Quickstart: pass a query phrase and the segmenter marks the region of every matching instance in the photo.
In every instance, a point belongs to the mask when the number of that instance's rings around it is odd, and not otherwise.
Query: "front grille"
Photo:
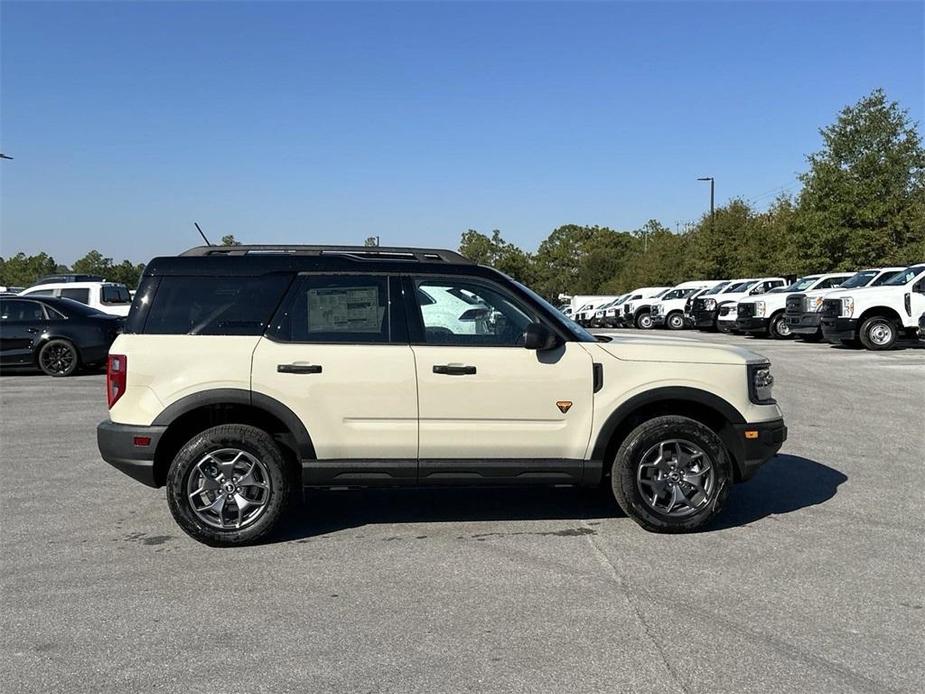
[[[804,310],[804,295],[792,295],[787,297],[786,302],[786,312],[789,314],[801,314]]]
[[[693,303],[693,312],[705,311],[705,299],[696,299]]]
[[[840,315],[841,311],[841,299],[824,299],[819,315],[827,317],[836,317]]]
[[[738,318],[749,318],[755,315],[755,303],[739,303],[737,309],[737,314]]]

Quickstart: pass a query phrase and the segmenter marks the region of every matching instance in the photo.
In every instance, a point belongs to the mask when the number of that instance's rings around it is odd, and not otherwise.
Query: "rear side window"
[[[271,274],[258,277],[189,277],[167,276],[161,278],[147,314],[143,332],[148,334],[233,335],[262,335],[291,281],[291,275]]]
[[[90,292],[89,288],[66,288],[60,290],[60,296],[66,298],[74,300],[84,304],[89,304],[89,300]]]
[[[315,343],[388,343],[390,339],[389,294],[389,279],[385,276],[341,275],[337,276],[307,275],[299,278],[285,309],[271,330],[271,336],[284,341]]]
[[[124,285],[105,285],[100,289],[101,293],[100,297],[103,304],[131,304],[131,297],[127,289]]]

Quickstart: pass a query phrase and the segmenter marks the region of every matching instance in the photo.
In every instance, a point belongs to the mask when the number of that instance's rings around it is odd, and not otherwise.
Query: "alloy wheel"
[[[187,481],[186,490],[190,507],[200,520],[213,528],[226,529],[240,529],[254,523],[265,510],[271,494],[270,478],[267,466],[249,452],[234,448],[225,448],[207,453],[193,468]]]
[[[654,445],[645,452],[637,469],[637,488],[643,500],[654,512],[671,517],[684,517],[695,513],[705,507],[714,495],[716,483],[713,461],[701,447],[685,439],[669,439]]]
[[[66,374],[72,368],[76,356],[72,348],[62,342],[56,344],[52,344],[43,349],[40,355],[41,366],[44,371],[49,374]]]

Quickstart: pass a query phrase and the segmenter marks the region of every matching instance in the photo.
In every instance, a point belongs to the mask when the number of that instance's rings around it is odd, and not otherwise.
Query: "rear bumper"
[[[154,474],[154,459],[157,446],[167,427],[163,426],[138,426],[113,423],[107,420],[100,423],[97,428],[97,441],[101,457],[115,468],[148,486],[158,487]],[[149,439],[148,445],[142,445],[135,440]]]
[[[750,317],[746,318],[737,318],[735,322],[735,329],[746,332],[766,332],[768,329],[769,319],[765,317]]]
[[[823,317],[820,322],[824,338],[830,343],[837,344],[844,340],[852,340],[856,338],[857,334],[857,319],[837,317],[838,318],[827,318]]]
[[[787,438],[788,431],[782,419],[766,422],[734,425],[735,432],[738,443],[734,452],[738,466],[739,480],[744,481],[750,479],[760,467],[778,452]],[[748,434],[753,438],[747,438]]]
[[[785,316],[792,333],[799,335],[814,335],[819,331],[821,323],[821,315],[817,312],[806,312],[799,314],[790,313]]]

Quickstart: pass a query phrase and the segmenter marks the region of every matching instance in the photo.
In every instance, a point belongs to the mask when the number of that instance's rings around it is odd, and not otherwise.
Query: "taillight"
[[[108,406],[111,410],[112,407],[124,393],[126,387],[127,365],[127,358],[125,355],[109,354],[107,362],[107,373],[106,382]]]

